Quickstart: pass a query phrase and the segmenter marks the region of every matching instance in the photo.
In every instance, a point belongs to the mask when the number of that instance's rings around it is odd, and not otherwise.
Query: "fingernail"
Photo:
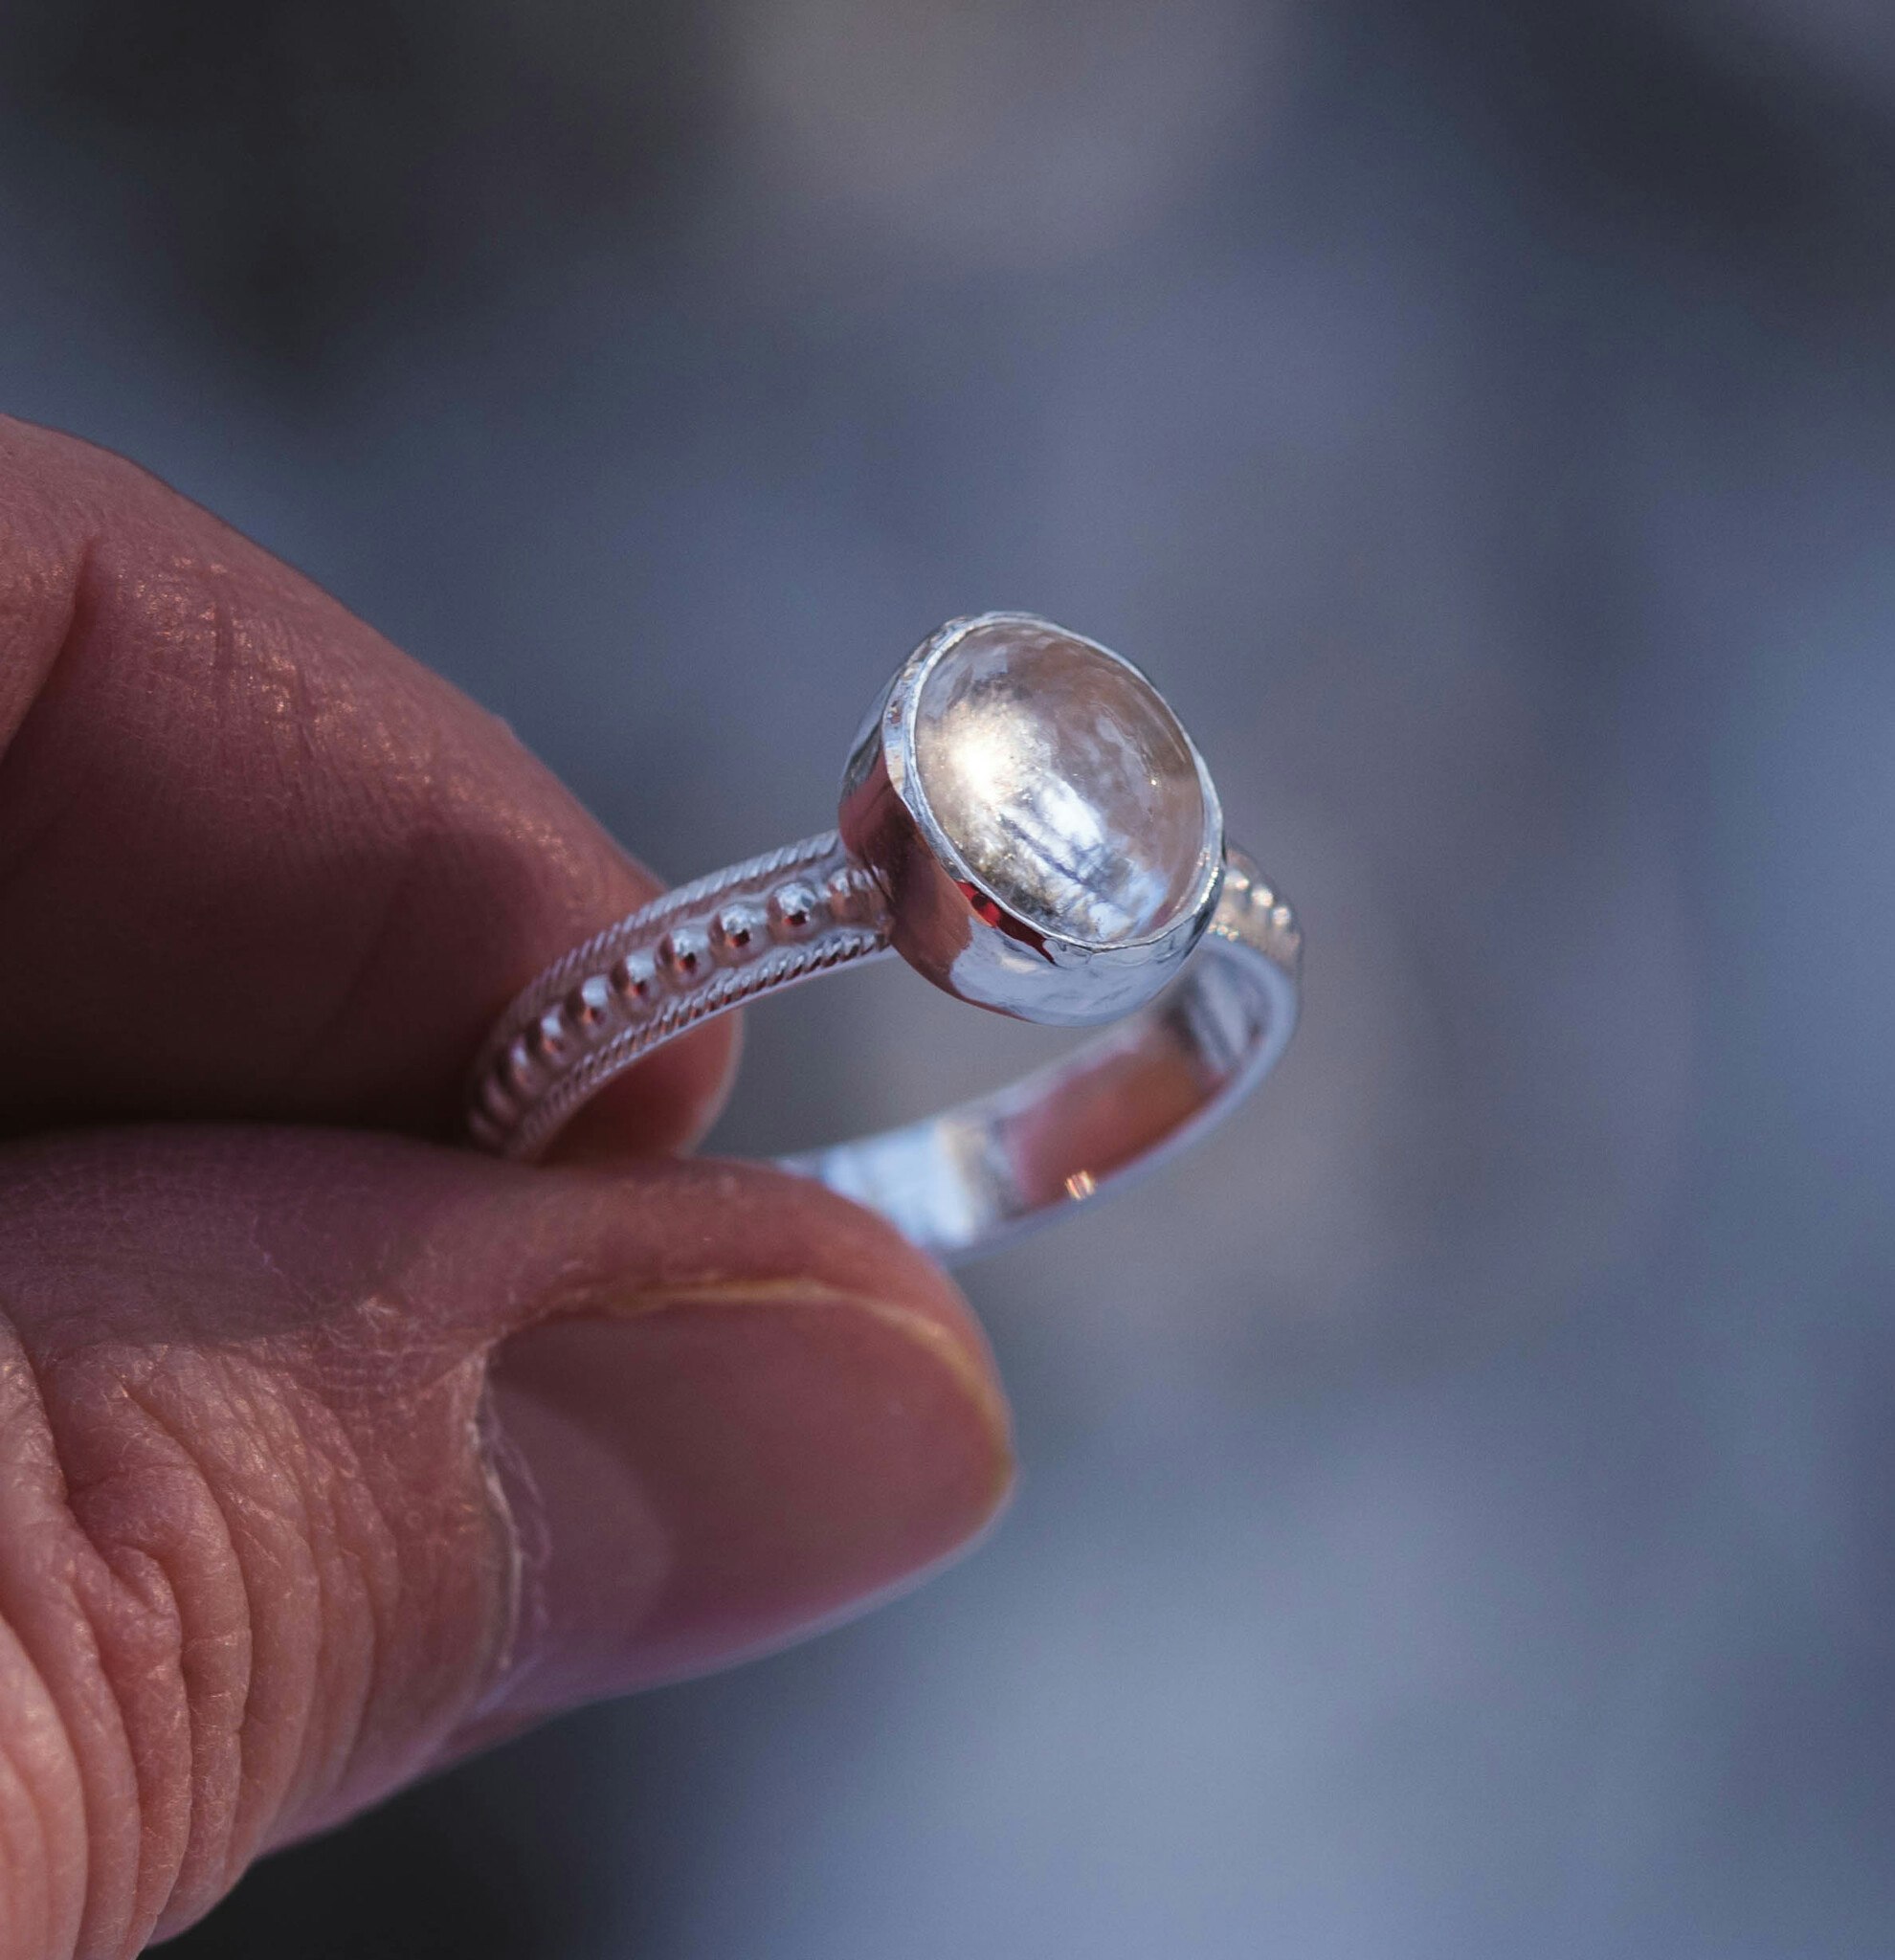
[[[497,1473],[519,1536],[518,1633],[492,1713],[510,1721],[737,1659],[830,1622],[909,1582],[977,1537],[1004,1502],[1012,1473],[1007,1416],[985,1348],[966,1314],[945,1306],[886,1303],[792,1279],[631,1300],[620,1310],[546,1324],[511,1337],[495,1356],[491,1391]]]

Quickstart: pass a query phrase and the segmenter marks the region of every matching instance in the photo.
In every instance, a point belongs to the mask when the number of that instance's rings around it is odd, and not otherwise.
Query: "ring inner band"
[[[1071,1055],[999,1090],[914,1124],[778,1161],[886,1216],[913,1241],[942,1258],[958,1258],[994,1248],[1170,1155],[1234,1105],[1274,1065],[1295,1025],[1299,937],[1293,917],[1242,855],[1231,851],[1215,918],[1179,978],[1156,1002],[1089,1039]],[[879,887],[831,833],[676,889],[577,947],[527,988],[498,1023],[471,1074],[467,1124],[478,1145],[515,1159],[535,1159],[583,1102],[654,1048],[747,1001],[889,951],[887,906]]]

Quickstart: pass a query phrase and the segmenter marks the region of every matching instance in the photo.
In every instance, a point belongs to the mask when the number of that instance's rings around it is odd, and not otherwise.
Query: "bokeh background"
[[[1186,1167],[968,1276],[1016,1396],[1025,1482],[1004,1530],[972,1560],[871,1620],[754,1667],[574,1717],[262,1868],[176,1954],[821,1960],[1864,1956],[1895,1952],[1895,12],[1877,0],[16,0],[0,14],[0,404],[127,451],[250,531],[511,720],[635,849],[675,879],[825,826],[847,735],[892,661],[943,616],[1000,605],[1049,612],[1144,661],[1201,738],[1243,838],[1305,914],[1309,1009],[1281,1077]],[[753,1015],[747,1085],[720,1141],[762,1150],[918,1111],[1036,1038],[935,1003],[900,969],[839,981]]]

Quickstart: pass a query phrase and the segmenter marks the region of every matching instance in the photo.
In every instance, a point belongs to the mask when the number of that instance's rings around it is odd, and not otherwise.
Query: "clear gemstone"
[[[1205,805],[1194,762],[1182,729],[1155,690],[1126,664],[1048,625],[1008,620],[974,627],[936,661],[923,684],[915,713],[914,764],[928,807],[978,883],[1015,914],[1037,928],[1097,947],[1148,938],[1173,923],[1197,887],[1204,847]]]

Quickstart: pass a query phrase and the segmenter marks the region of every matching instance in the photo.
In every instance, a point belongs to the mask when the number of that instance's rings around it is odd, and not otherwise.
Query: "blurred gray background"
[[[1046,611],[1145,662],[1201,739],[1232,820],[1307,920],[1308,1018],[1278,1080],[1187,1166],[968,1278],[1016,1396],[1025,1481],[1004,1530],[972,1560],[875,1618],[756,1667],[573,1718],[261,1869],[177,1954],[831,1960],[1884,1956],[1895,1950],[1895,12],[1876,0],[719,0],[635,7],[597,0],[16,0],[0,16],[0,404],[127,451],[250,531],[511,720],[639,854],[679,879],[825,825],[847,736],[892,662],[943,616],[995,606]],[[898,969],[834,984],[753,1015],[747,1082],[720,1141],[766,1149],[918,1111],[1032,1039],[952,1010]]]

